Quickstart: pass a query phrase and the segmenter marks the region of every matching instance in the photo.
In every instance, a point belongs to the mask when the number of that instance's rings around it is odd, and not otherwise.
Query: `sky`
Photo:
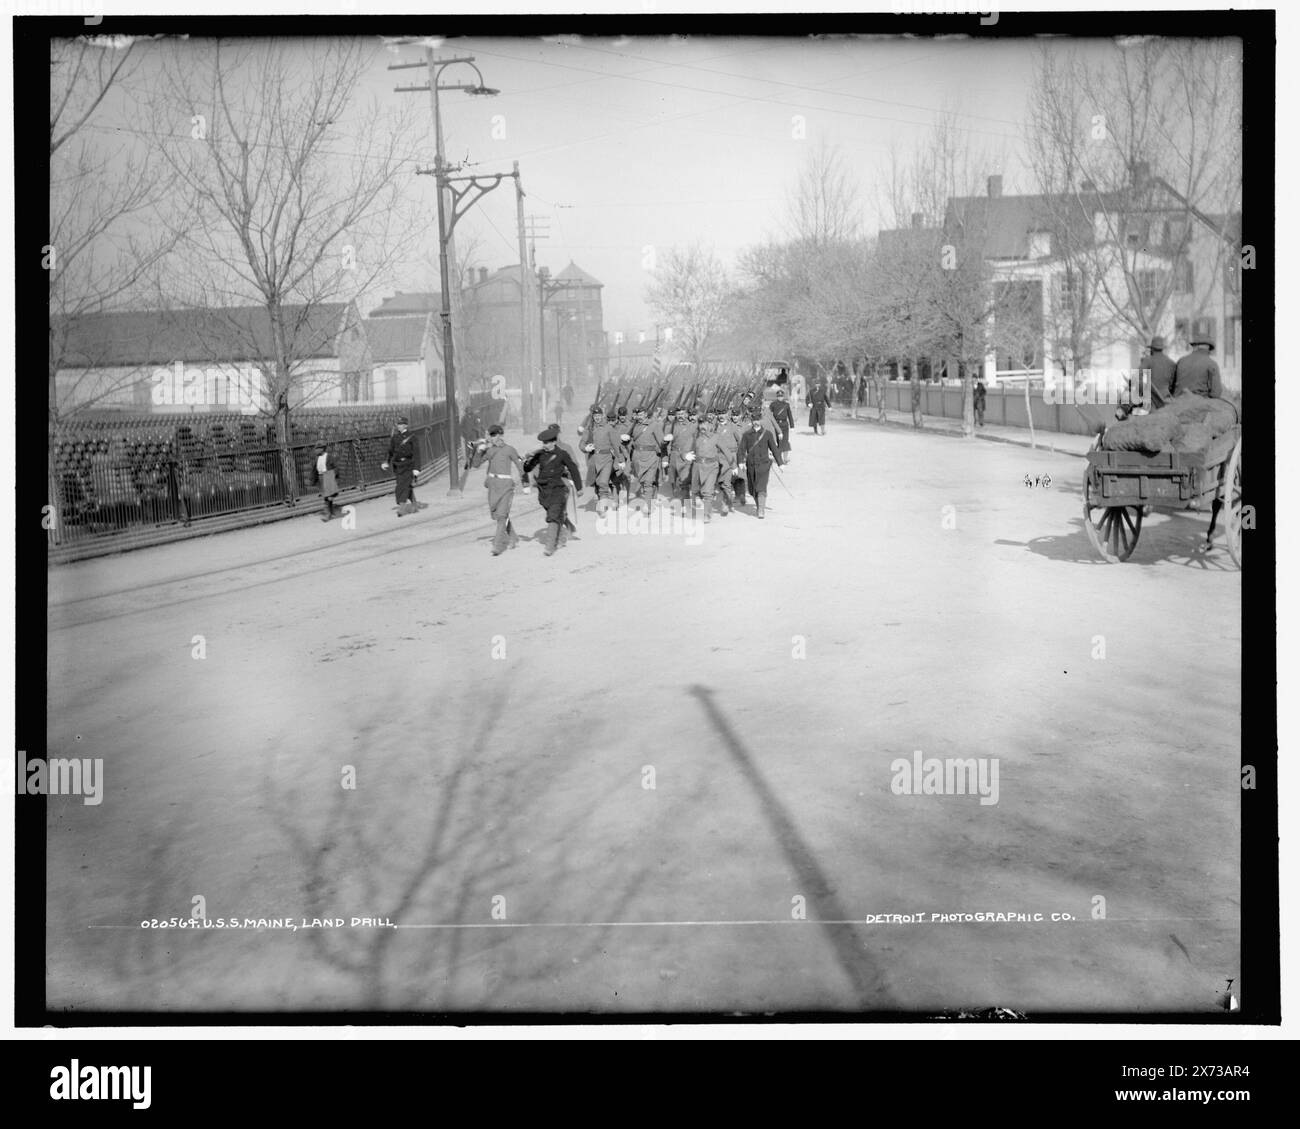
[[[485,84],[502,92],[490,99],[453,91],[440,94],[449,161],[470,160],[466,172],[508,171],[519,160],[528,214],[550,233],[537,247],[537,261],[557,272],[572,260],[602,281],[606,329],[654,329],[645,300],[647,250],[705,241],[728,266],[744,248],[783,234],[789,195],[809,150],[823,141],[839,149],[862,186],[868,229],[880,226],[874,199],[893,144],[904,153],[924,138],[940,112],[953,108],[975,147],[989,151],[988,174],[1003,173],[1005,191],[1014,192],[1026,176],[1021,157],[1025,101],[1038,48],[1031,41],[898,38],[649,38],[587,39],[567,37],[561,41],[474,39],[441,41],[437,55],[472,55]],[[515,195],[508,185],[481,200],[457,227],[457,237],[477,236],[484,265],[495,268],[518,262]],[[394,85],[423,83],[423,70],[387,71],[388,61],[421,59],[421,47],[387,46],[377,56],[366,87],[377,96],[429,100],[427,95],[389,93]],[[471,67],[459,63],[442,71],[441,83],[477,82]],[[404,289],[433,289],[435,280],[412,278]],[[436,236],[430,232],[430,255],[436,254]]]
[[[1041,41],[1070,50],[1102,49],[1103,41],[894,37],[654,37],[603,39],[567,36],[553,39],[486,38],[431,40],[439,57],[470,56],[495,97],[477,97],[455,89],[440,94],[448,159],[472,173],[508,172],[519,161],[528,215],[546,235],[537,242],[537,262],[557,273],[572,260],[602,282],[606,330],[654,333],[654,318],[644,299],[652,255],[696,242],[709,244],[728,268],[745,248],[786,234],[790,194],[810,151],[824,144],[838,150],[859,184],[868,232],[890,224],[877,207],[892,148],[905,157],[924,141],[941,113],[952,113],[989,175],[1002,174],[1006,194],[1034,189],[1024,160],[1025,110]],[[425,69],[389,70],[390,63],[423,62],[423,46],[374,38],[353,110],[338,121],[330,149],[344,161],[359,143],[356,125],[367,106],[413,112],[418,131],[402,182],[404,197],[426,213],[412,228],[394,283],[356,297],[366,313],[392,290],[438,290],[434,180],[415,171],[434,164],[430,95],[395,91],[427,82]],[[508,180],[468,211],[456,233],[462,251],[474,246],[473,264],[495,269],[519,262],[514,183]],[[109,106],[96,128],[116,146],[139,134],[130,112]],[[473,67],[459,62],[441,71],[441,84],[478,83]],[[177,106],[176,142],[188,144],[190,109]],[[155,63],[151,59],[135,81],[148,88]],[[291,40],[291,50],[305,50],[309,40]]]

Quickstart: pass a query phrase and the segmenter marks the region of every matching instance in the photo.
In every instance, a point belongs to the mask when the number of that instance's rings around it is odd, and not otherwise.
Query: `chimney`
[[[911,220],[912,229],[921,229],[924,225],[924,213],[912,213]]]
[[[487,281],[489,273],[487,267],[479,267],[479,280],[480,284],[484,283]]]
[[[987,188],[988,186],[988,198],[993,199],[1000,198],[1002,194],[1002,175],[993,175],[988,177]]]

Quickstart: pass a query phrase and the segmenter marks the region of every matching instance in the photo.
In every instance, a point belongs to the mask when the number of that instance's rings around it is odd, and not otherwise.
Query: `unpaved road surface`
[[[103,758],[103,802],[48,799],[48,1000],[51,1008],[172,1010],[919,1011],[1000,1005],[1030,1012],[1209,1010],[1238,965],[1240,575],[1221,552],[1197,553],[1204,517],[1152,517],[1129,564],[1097,561],[1080,527],[1080,458],[889,429],[834,423],[826,438],[801,431],[766,521],[741,512],[691,531],[603,533],[584,511],[578,539],[547,560],[535,539],[494,559],[480,471],[460,498],[426,485],[427,511],[398,520],[390,500],[358,505],[353,530],[305,519],[50,570],[48,756]],[[998,767],[998,795],[897,795],[895,761],[970,757]],[[931,914],[1042,914],[1042,921],[941,922]],[[531,495],[515,499],[516,522],[528,539],[543,528]],[[207,926],[143,929],[141,922],[199,916]],[[1051,487],[1025,488],[1024,474],[1051,474]],[[907,924],[873,915],[923,915]]]

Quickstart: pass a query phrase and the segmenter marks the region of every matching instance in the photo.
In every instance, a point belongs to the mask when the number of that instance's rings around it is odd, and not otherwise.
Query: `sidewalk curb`
[[[890,427],[937,436],[956,438],[965,438],[960,430],[950,427],[926,427],[916,428],[910,421],[848,416],[844,415],[839,418],[846,423],[861,423]],[[1027,439],[1021,439],[987,433],[978,432],[972,437],[985,441],[1020,446],[1026,448],[1086,459],[1087,453],[1040,442],[1033,444]],[[1077,436],[1081,440],[1087,437]]]
[[[294,505],[275,503],[253,510],[237,511],[194,520],[187,526],[179,522],[113,535],[101,535],[102,539],[72,541],[47,548],[47,566],[63,565],[247,529],[296,518],[318,517],[321,511],[319,493],[303,493]],[[338,507],[351,505],[392,495],[394,488],[393,480],[382,481],[362,487],[353,487],[339,493]],[[444,457],[427,469],[421,468],[421,475],[428,474],[431,479],[447,474],[447,465]],[[458,503],[463,490],[453,499]]]

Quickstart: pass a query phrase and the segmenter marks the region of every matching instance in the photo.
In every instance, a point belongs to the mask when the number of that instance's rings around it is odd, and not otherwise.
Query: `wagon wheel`
[[[1242,441],[1240,437],[1235,444],[1224,473],[1224,515],[1226,519],[1225,537],[1228,550],[1233,562],[1240,569],[1242,565],[1243,554],[1242,549],[1242,476],[1241,459]]]
[[[1143,509],[1139,506],[1108,506],[1095,504],[1092,497],[1090,480],[1085,476],[1083,509],[1085,530],[1094,549],[1109,563],[1125,562],[1132,554],[1139,539],[1143,517]]]

